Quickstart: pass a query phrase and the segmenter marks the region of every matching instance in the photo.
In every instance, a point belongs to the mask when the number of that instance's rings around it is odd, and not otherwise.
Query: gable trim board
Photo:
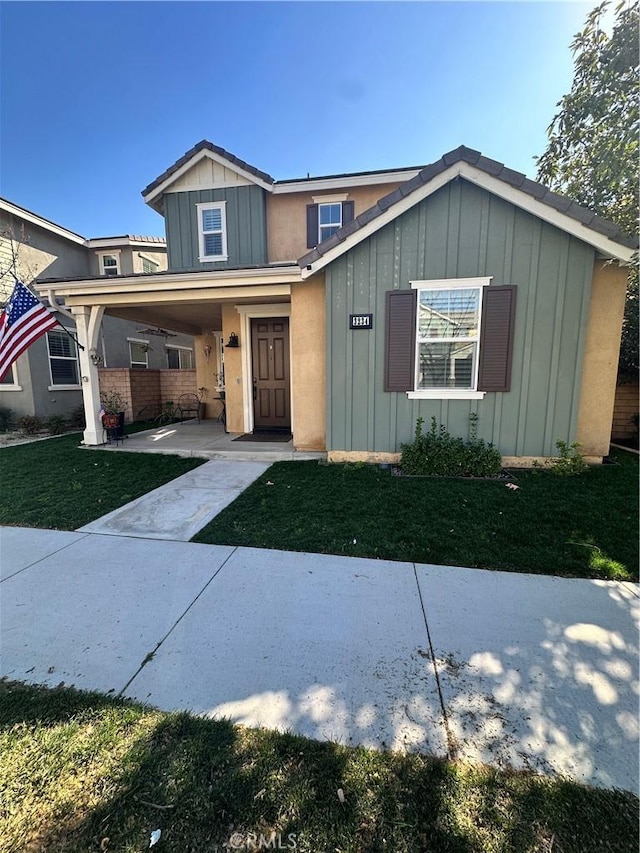
[[[204,158],[208,158],[220,164],[229,168],[242,178],[270,192],[273,182],[273,178],[210,142],[202,140],[142,191],[143,200],[160,213],[162,206],[162,194],[169,191],[169,187],[185,174]]]
[[[628,264],[632,259],[636,248],[621,243],[570,216],[517,189],[465,162],[461,161],[450,166],[423,184],[413,188],[401,187],[391,195],[380,200],[378,204],[358,216],[355,220],[298,260],[304,279],[326,266],[447,184],[460,177],[476,185],[568,233],[595,248],[609,259],[615,259]],[[590,219],[612,225],[592,214]],[[622,233],[614,225],[609,231]],[[571,203],[567,198],[567,210]]]
[[[87,242],[85,238],[80,235],[70,231],[55,223],[42,217],[3,198],[0,198],[0,209],[11,215],[35,225],[72,242],[84,246]]]

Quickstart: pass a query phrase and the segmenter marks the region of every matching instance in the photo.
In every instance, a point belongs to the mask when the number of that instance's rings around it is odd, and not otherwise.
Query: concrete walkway
[[[271,462],[217,460],[208,462],[81,528],[80,532],[85,532],[187,542],[256,479],[270,467]]]
[[[345,743],[413,750],[563,774],[594,785],[638,790],[638,628],[640,597],[636,585],[200,544],[78,532],[0,528],[0,580],[1,676],[50,685],[65,684],[132,697],[165,709],[181,708],[254,726],[261,725]]]

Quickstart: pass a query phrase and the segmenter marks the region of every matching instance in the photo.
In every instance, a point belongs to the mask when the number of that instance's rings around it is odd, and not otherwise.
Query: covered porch
[[[64,300],[64,309],[75,321],[79,343],[85,348],[79,352],[86,425],[83,443],[89,446],[104,445],[104,433],[100,419],[99,334],[102,317],[107,314],[166,330],[182,332],[194,336],[196,385],[205,409],[205,426],[211,434],[219,432],[213,423],[220,414],[220,397],[224,395],[227,431],[237,435],[270,428],[283,429],[292,434],[292,451],[324,452],[326,448],[326,366],[324,273],[302,282],[298,264],[282,264],[259,268],[245,268],[183,273],[167,272],[155,274],[37,282],[38,290],[57,306]]]

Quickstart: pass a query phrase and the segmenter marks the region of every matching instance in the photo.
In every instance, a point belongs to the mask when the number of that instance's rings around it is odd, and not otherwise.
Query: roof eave
[[[590,220],[599,224],[595,229],[539,199],[552,194],[545,188],[530,181],[531,186],[541,190],[537,199],[533,193],[518,189],[528,180],[525,175],[507,170],[510,179],[506,181],[496,176],[506,167],[481,156],[479,152],[461,148],[444,156],[442,160],[425,168],[421,173],[378,202],[319,246],[302,256],[298,261],[305,279],[317,272],[455,178],[461,177],[512,203],[594,247],[600,256],[627,264],[632,262],[638,248],[617,241],[602,231],[615,232],[616,226],[592,214]],[[567,199],[567,209],[574,203]]]

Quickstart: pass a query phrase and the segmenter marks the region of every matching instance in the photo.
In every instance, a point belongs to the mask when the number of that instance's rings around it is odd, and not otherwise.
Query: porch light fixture
[[[234,332],[232,332],[229,337],[229,341],[225,346],[228,348],[238,348],[239,344],[238,335]]]
[[[103,361],[103,357],[99,354],[95,348],[92,348],[89,353],[91,361],[94,365],[99,366]]]
[[[210,356],[211,352],[211,348],[212,349],[210,345],[204,345],[203,348],[205,359],[208,363]]]

